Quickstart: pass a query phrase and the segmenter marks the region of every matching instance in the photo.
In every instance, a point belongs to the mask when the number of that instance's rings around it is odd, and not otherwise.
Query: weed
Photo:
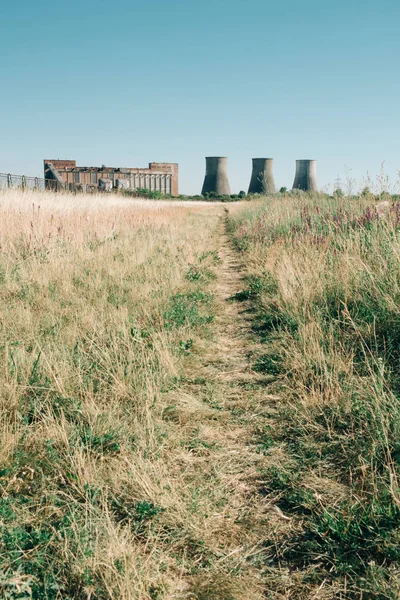
[[[194,327],[206,324],[211,323],[213,319],[213,315],[205,315],[200,312],[200,307],[209,306],[212,302],[212,294],[197,291],[185,294],[181,293],[175,295],[170,298],[168,308],[164,314],[164,325],[166,329],[170,330],[175,328],[179,328],[187,326]]]
[[[186,280],[193,282],[205,282],[209,281],[215,277],[212,271],[208,269],[199,267],[194,265],[192,265],[189,269],[186,275]]]
[[[209,258],[211,258],[212,262],[212,264],[216,265],[220,263],[221,259],[217,251],[215,250],[209,250],[202,253],[199,258],[199,262],[201,263],[208,259]]]
[[[187,339],[189,340],[180,340],[179,345],[179,350],[181,354],[186,355],[190,354],[193,344],[193,340],[191,339]]]
[[[110,454],[120,453],[120,444],[118,436],[114,431],[110,431],[100,434],[96,434],[90,427],[86,427],[81,434],[81,441],[84,447],[89,451],[101,456],[105,456]]]
[[[259,356],[253,366],[253,370],[259,373],[264,373],[272,375],[278,375],[282,372],[283,366],[282,360],[280,354],[264,354]]]

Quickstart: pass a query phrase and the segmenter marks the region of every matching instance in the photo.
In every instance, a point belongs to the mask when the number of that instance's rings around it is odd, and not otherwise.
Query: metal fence
[[[13,188],[27,189],[38,190],[44,190],[46,186],[46,182],[45,179],[36,177],[28,177],[24,175],[16,175],[10,174],[0,173],[0,189]]]
[[[43,191],[47,189],[54,191],[69,191],[73,192],[92,191],[87,189],[90,186],[84,186],[76,184],[63,184],[51,179],[46,179],[38,177],[31,177],[23,175],[19,175],[0,173],[0,190],[15,188],[25,190],[23,189],[32,190]]]

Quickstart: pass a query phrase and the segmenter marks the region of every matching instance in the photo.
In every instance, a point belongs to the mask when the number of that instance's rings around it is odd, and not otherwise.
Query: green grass
[[[270,550],[268,565],[272,589],[277,593],[282,589],[284,573],[289,573],[290,586],[302,597],[318,589],[326,589],[324,598],[398,598],[400,591],[399,551],[400,537],[400,488],[398,480],[400,465],[400,389],[399,385],[400,329],[400,234],[399,205],[394,203],[386,215],[379,215],[369,198],[329,198],[319,195],[270,199],[267,205],[240,212],[230,220],[231,235],[237,249],[245,254],[248,267],[248,286],[239,299],[249,298],[254,308],[254,330],[267,350],[256,359],[255,370],[276,376],[272,390],[282,398],[264,426],[260,423],[258,449],[272,459],[272,467],[264,472],[263,493],[297,524],[293,531],[277,532],[264,542]],[[283,451],[283,459],[275,464],[274,455]]]

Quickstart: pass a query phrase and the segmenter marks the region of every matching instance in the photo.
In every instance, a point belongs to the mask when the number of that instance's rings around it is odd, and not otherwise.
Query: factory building
[[[149,168],[120,168],[101,166],[103,167],[78,167],[75,160],[64,160],[46,159],[44,163],[44,175],[47,187],[51,187],[55,184],[67,187],[71,185],[81,186],[88,189],[96,187],[102,189],[122,188],[135,190],[139,188],[179,196],[178,177],[178,163],[149,163]]]

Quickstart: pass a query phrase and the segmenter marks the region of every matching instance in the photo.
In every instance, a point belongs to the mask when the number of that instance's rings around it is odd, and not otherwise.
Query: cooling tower
[[[262,194],[271,194],[276,192],[273,171],[273,158],[253,158],[253,169],[248,193],[253,194],[257,193]]]
[[[305,191],[318,191],[316,175],[316,160],[296,160],[296,171],[293,189],[299,189]]]
[[[215,192],[218,196],[225,195],[230,195],[230,188],[227,173],[227,157],[206,157],[206,172],[202,190],[202,195],[208,193]]]

